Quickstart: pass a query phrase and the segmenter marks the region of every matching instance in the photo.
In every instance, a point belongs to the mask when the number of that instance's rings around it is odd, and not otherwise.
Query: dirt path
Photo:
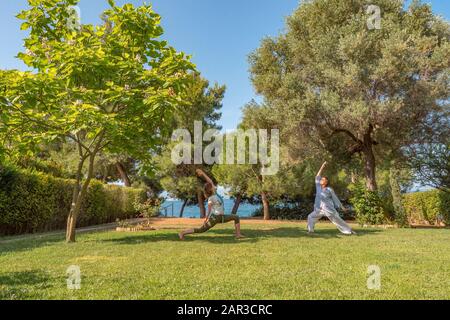
[[[201,225],[203,223],[203,219],[187,218],[151,218],[151,225],[157,229],[176,229],[193,227]],[[247,224],[258,225],[264,225],[269,226],[283,224],[301,224],[306,222],[304,221],[290,221],[282,220],[284,221],[276,220],[271,220],[267,221],[260,218],[241,218],[241,223],[243,226]]]

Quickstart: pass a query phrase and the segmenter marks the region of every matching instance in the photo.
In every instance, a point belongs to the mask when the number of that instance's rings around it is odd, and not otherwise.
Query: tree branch
[[[344,133],[349,136],[353,140],[358,143],[362,143],[362,141],[357,138],[353,133],[346,129],[342,129],[334,128],[333,131],[332,135],[339,133]]]

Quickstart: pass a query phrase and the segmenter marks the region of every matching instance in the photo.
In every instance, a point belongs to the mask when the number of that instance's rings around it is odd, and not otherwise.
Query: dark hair
[[[206,183],[204,186],[204,193],[206,198],[207,198],[211,197],[214,193],[214,186],[210,183]]]
[[[326,176],[322,176],[322,179],[326,179],[327,181],[326,187],[330,186],[329,185],[329,181],[330,181],[328,177]]]

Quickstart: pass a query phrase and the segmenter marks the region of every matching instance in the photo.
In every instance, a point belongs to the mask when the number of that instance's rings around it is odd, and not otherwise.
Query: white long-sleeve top
[[[315,180],[316,186],[315,208],[315,210],[321,210],[334,213],[339,208],[343,208],[342,204],[331,187],[322,188],[320,184],[321,177],[317,176]]]

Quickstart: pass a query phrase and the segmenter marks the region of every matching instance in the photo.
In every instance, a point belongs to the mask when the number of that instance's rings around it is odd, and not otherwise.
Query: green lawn
[[[190,237],[184,242],[178,241],[175,230],[134,233],[100,232],[79,235],[77,244],[66,245],[58,235],[0,243],[0,299],[324,299],[450,299],[450,230],[376,229],[359,229],[359,236],[342,236],[330,224],[320,223],[315,237],[306,235],[304,224],[288,223],[263,225],[246,222],[243,227],[248,239],[236,240],[232,237],[232,225],[220,226],[206,234]],[[66,283],[66,270],[71,264],[80,266],[82,274],[82,290],[68,290]],[[370,264],[380,266],[382,274],[380,291],[367,290],[367,268]]]

